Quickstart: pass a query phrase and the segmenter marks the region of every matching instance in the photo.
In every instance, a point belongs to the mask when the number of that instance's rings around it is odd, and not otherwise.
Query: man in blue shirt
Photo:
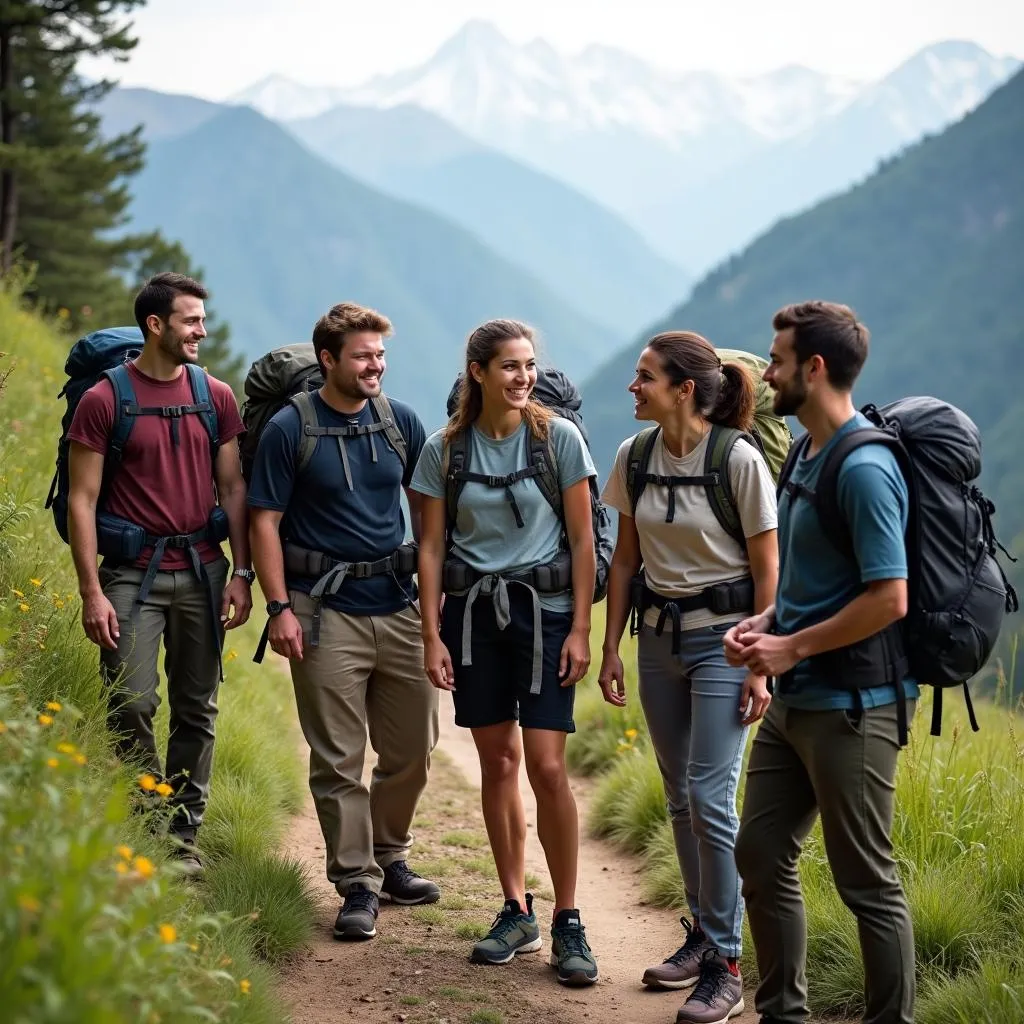
[[[777,679],[775,697],[751,747],[741,826],[735,852],[761,977],[755,1000],[762,1024],[802,1024],[807,1018],[806,927],[797,867],[802,844],[820,813],[826,853],[839,894],[857,919],[865,974],[865,1024],[912,1024],[915,991],[913,934],[909,912],[892,853],[891,832],[901,713],[912,716],[918,695],[917,683],[907,675],[900,621],[906,615],[908,567],[904,536],[908,517],[908,489],[893,453],[880,444],[858,447],[842,461],[837,480],[837,506],[850,543],[840,546],[823,527],[815,494],[823,465],[836,444],[851,431],[870,424],[853,406],[852,388],[867,356],[869,333],[848,307],[824,302],[808,302],[784,308],[775,315],[771,362],[763,377],[775,391],[775,412],[799,418],[808,439],[779,498],[780,573],[775,605],[729,630],[724,640],[729,661]]]
[[[416,551],[408,544],[400,493],[407,492],[413,536],[418,538],[420,497],[407,489],[425,440],[424,426],[409,405],[383,399],[384,337],[392,331],[389,320],[373,310],[344,302],[333,307],[314,327],[313,340],[325,383],[318,392],[299,398],[316,425],[310,428],[291,403],[274,415],[259,438],[248,495],[254,566],[268,603],[268,636],[271,649],[289,659],[300,724],[310,748],[309,781],[326,846],[326,874],[344,900],[334,928],[335,938],[358,939],[374,937],[381,894],[402,905],[435,902],[440,890],[408,867],[412,819],[427,781],[430,754],[438,739],[438,697],[424,672],[420,622],[413,579]],[[362,781],[367,729],[378,760],[369,791]],[[308,464],[297,472],[300,437],[312,431],[317,440]]]

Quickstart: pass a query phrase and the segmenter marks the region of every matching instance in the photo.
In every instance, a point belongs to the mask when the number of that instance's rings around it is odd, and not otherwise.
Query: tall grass
[[[984,1021],[1001,1024],[1024,1020],[1024,745],[1014,681],[1016,666],[1012,662],[990,701],[975,700],[981,731],[975,734],[968,728],[962,700],[955,689],[945,696],[942,736],[929,736],[933,691],[924,688],[909,741],[899,760],[893,842],[913,918],[920,996],[917,1018],[925,1024]],[[588,823],[590,831],[645,859],[644,893],[651,904],[676,909],[686,905],[659,772],[647,739],[636,690],[635,642],[625,638],[622,647],[627,676],[628,716],[604,703],[596,684],[597,664],[577,695],[577,721],[586,725],[569,739],[569,757],[578,771],[601,774]],[[799,871],[807,910],[809,996],[813,1013],[857,1015],[862,1009],[863,976],[855,920],[837,895],[825,855],[819,823],[806,841]],[[746,923],[743,967],[750,980],[756,979],[756,964]],[[595,615],[594,638],[599,645],[603,626]],[[636,737],[626,737],[626,729],[637,729]]]
[[[63,406],[55,397],[63,382],[63,364],[70,339],[18,306],[17,296],[0,293],[0,375],[6,375],[0,401],[4,440],[0,443],[0,813],[0,1016],[17,1024],[103,1024],[195,1021],[282,1022],[288,1015],[274,994],[273,966],[296,952],[309,938],[314,910],[312,889],[299,866],[274,851],[304,793],[303,771],[296,753],[291,694],[274,672],[251,665],[259,623],[228,635],[210,800],[199,838],[207,871],[201,881],[184,881],[156,827],[165,812],[159,794],[143,794],[137,767],[115,758],[107,730],[96,648],[84,638],[71,559],[42,506],[50,479]],[[158,745],[165,749],[168,717],[165,700],[157,719]]]

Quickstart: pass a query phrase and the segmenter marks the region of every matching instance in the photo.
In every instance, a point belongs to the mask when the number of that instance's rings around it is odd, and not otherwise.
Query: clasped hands
[[[792,636],[781,636],[770,633],[772,622],[770,615],[760,614],[743,620],[726,632],[723,641],[727,662],[734,667],[744,667],[754,673],[764,676],[780,676],[794,667],[800,661]]]

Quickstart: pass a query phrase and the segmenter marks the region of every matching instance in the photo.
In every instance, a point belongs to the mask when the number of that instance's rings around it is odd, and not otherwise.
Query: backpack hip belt
[[[753,612],[755,591],[753,578],[748,576],[737,580],[715,584],[705,588],[697,594],[686,597],[668,598],[659,594],[646,585],[645,578],[642,572],[631,580],[631,635],[638,635],[643,629],[645,613],[648,607],[658,607],[661,611],[654,630],[657,637],[662,635],[666,620],[670,618],[672,623],[672,655],[679,654],[683,615],[689,612],[707,608],[717,615],[736,614],[747,615]]]
[[[442,589],[444,593],[462,597],[482,578],[487,575],[500,576],[508,582],[523,583],[540,593],[549,594],[564,593],[572,588],[572,570],[570,553],[561,552],[549,562],[516,573],[484,573],[473,568],[465,561],[452,554],[445,559],[442,568]]]

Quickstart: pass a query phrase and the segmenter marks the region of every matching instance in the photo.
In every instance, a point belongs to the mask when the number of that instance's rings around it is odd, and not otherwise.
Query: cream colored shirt
[[[647,585],[658,594],[669,598],[693,596],[711,584],[735,580],[749,574],[749,560],[744,549],[718,523],[702,485],[676,486],[674,522],[667,524],[668,487],[648,482],[640,498],[635,517]],[[741,439],[735,443],[726,466],[744,535],[748,537],[777,528],[777,508],[774,483],[764,458],[752,445]],[[662,433],[653,449],[648,473],[663,476],[702,476],[709,434],[689,454],[677,459],[667,450]],[[632,437],[621,444],[601,499],[624,516],[633,515],[626,483],[629,451]],[[730,621],[736,615],[716,615],[708,608],[683,614],[683,629],[698,628]],[[651,607],[645,615],[645,623],[656,625],[660,611]]]

